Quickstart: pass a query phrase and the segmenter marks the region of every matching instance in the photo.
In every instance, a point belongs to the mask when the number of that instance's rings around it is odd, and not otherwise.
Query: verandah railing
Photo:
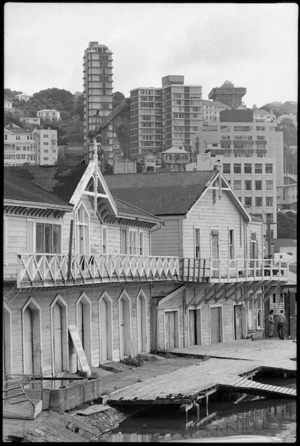
[[[288,280],[288,262],[275,262],[274,260],[266,259],[206,259],[184,258],[180,260],[180,277],[182,281],[197,282],[218,282],[249,281],[258,280],[262,278],[267,278],[281,280]]]
[[[152,256],[108,255],[76,255],[72,256],[56,254],[18,254],[17,287],[28,287],[33,285],[48,286],[89,283],[97,283],[117,281],[149,281],[172,280],[176,279],[179,275],[179,258],[168,256],[164,257]]]
[[[110,282],[175,280],[186,282],[226,282],[259,280],[263,278],[282,280],[288,280],[288,264],[283,262],[275,262],[269,259],[203,259],[185,258],[181,259],[171,256],[162,257],[158,256],[105,255],[78,255],[72,256],[56,254],[19,254],[18,258],[17,287],[43,286],[76,285],[82,284]]]

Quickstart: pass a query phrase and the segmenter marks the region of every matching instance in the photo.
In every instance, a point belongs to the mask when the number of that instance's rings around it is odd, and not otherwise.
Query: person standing
[[[285,316],[283,312],[283,310],[281,310],[279,314],[277,316],[277,329],[278,335],[281,340],[284,340],[284,326],[286,322],[286,320]]]
[[[275,310],[271,309],[268,316],[268,328],[269,338],[273,337],[274,333],[274,323],[275,325],[274,316],[274,311]]]

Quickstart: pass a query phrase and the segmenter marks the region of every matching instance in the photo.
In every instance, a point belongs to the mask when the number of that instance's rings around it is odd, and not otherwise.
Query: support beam
[[[264,292],[263,294],[264,298],[264,303],[269,299],[271,294],[275,294],[277,291],[282,285],[283,284],[278,284],[273,291],[272,286],[269,290]]]
[[[207,294],[206,294],[203,296],[202,297],[198,303],[197,302],[196,309],[197,309],[203,301],[211,297],[211,295],[213,295],[216,289],[220,287],[220,284],[214,284],[210,289]],[[200,292],[198,295],[199,296]]]
[[[241,290],[239,298],[236,297],[235,302],[237,304],[238,304],[242,301],[246,299],[245,298],[249,292],[250,291],[250,287],[244,284],[244,285]]]
[[[214,297],[215,301],[215,303],[222,299],[226,297],[226,293],[231,287],[232,289],[232,284],[224,284],[219,291],[218,290]]]
[[[234,285],[233,290],[229,293],[231,294],[227,294],[227,296],[225,298],[226,301],[230,299],[236,292],[237,291],[241,288],[243,287],[245,282],[242,282],[238,283],[234,283]]]
[[[264,280],[260,280],[256,286],[254,286],[251,293],[247,298],[248,299],[252,299],[252,297],[254,297],[257,291],[263,286],[264,282]]]

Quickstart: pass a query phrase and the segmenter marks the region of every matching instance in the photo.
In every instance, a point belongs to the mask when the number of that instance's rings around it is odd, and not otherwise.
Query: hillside
[[[83,144],[84,140],[84,127],[83,123],[84,115],[84,98],[83,94],[76,96],[64,89],[51,88],[35,93],[27,102],[17,100],[16,95],[21,92],[8,89],[4,89],[4,97],[11,100],[14,108],[14,113],[9,113],[5,112],[4,119],[4,125],[7,125],[10,121],[23,128],[30,128],[30,126],[20,121],[20,117],[36,117],[36,111],[47,108],[59,111],[61,116],[61,121],[53,122],[41,120],[41,126],[36,126],[39,128],[47,128],[56,129],[58,133],[58,145],[79,144]],[[123,111],[114,122],[115,130],[120,144],[125,155],[128,155],[129,143],[129,106],[128,109]],[[113,94],[113,103],[114,107],[120,103],[125,98],[122,93],[118,92]]]
[[[274,101],[266,104],[258,108],[264,109],[268,111],[273,111],[276,116],[277,117],[283,114],[287,114],[292,113],[297,115],[297,107],[298,105],[296,101],[287,101],[283,103]]]

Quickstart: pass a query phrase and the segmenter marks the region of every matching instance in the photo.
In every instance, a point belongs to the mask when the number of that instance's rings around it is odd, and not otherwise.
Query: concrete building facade
[[[201,100],[202,94],[202,86],[184,85],[184,76],[174,75],[162,77],[162,88],[136,88],[130,92],[130,156],[136,156],[137,154],[149,152],[156,153],[175,147],[186,150],[190,152],[192,149],[191,139],[193,134],[197,132],[202,122]]]
[[[104,118],[108,116],[113,109],[112,98],[113,71],[112,60],[112,53],[108,47],[97,42],[89,42],[89,46],[85,49],[83,59],[83,76],[84,98],[84,136],[88,154],[91,160],[93,156],[93,148],[92,143],[89,139],[89,132],[94,131]],[[104,163],[113,164],[113,127],[110,123],[106,130],[101,133],[101,149]]]
[[[219,122],[220,118],[220,112],[227,109],[230,109],[230,107],[218,101],[205,100],[201,100],[202,112],[203,123]]]
[[[209,94],[209,99],[212,99],[214,101],[219,101],[225,104],[234,109],[237,109],[242,103],[242,99],[246,92],[246,88],[242,87],[235,87],[233,83],[227,80],[223,84],[221,87],[216,87],[211,90]]]
[[[221,122],[214,125],[202,126],[201,131],[194,139],[195,149],[198,153],[196,162],[186,166],[186,170],[205,170],[209,168],[213,169],[216,164],[221,166],[225,177],[230,183],[238,197],[251,213],[258,215],[266,222],[267,218],[272,222],[271,228],[274,239],[277,235],[277,191],[283,186],[283,133],[275,130],[275,123],[257,123],[253,121],[253,112],[249,110],[227,110],[220,113]]]
[[[33,137],[35,142],[36,152],[36,164],[41,166],[46,165],[55,165],[57,161],[58,157],[57,134],[57,130],[49,129],[35,129],[33,132]]]

